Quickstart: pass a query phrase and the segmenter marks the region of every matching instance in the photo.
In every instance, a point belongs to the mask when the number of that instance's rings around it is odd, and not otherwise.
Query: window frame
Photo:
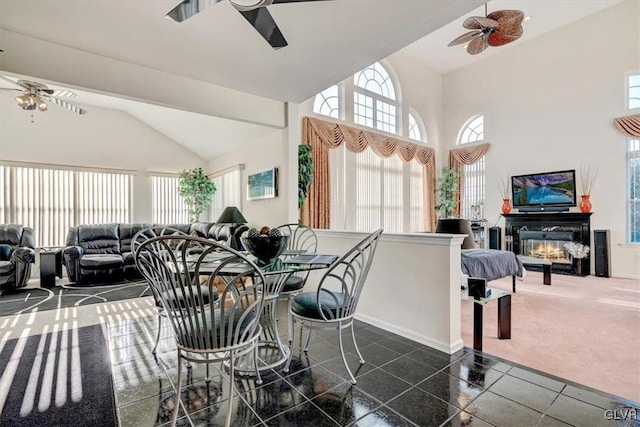
[[[465,178],[462,188],[460,190],[459,216],[469,218],[471,217],[472,206],[480,205],[481,213],[481,217],[484,217],[484,212],[487,194],[486,189],[486,156],[482,156],[478,161],[470,165],[463,165],[461,172]],[[475,114],[466,121],[459,131],[456,143],[457,146],[482,143],[485,141],[485,122],[483,114]],[[472,180],[466,179],[468,175],[473,175],[474,186],[470,185]],[[475,200],[471,200],[471,195],[475,196]],[[481,132],[477,132],[479,127],[481,127]],[[475,138],[469,138],[475,135]],[[465,133],[469,130],[469,134]]]
[[[391,67],[382,61],[378,61],[362,69],[355,73],[351,78],[353,86],[352,95],[353,120],[354,124],[366,127],[389,134],[396,135],[401,135],[401,127],[402,107],[400,89],[399,83],[393,72]],[[357,82],[358,76],[363,75],[367,70],[374,69],[375,65],[380,65],[387,75],[383,83],[390,85],[393,91],[393,98],[382,95],[358,85]],[[365,104],[356,103],[357,94],[372,99],[372,117],[362,116],[357,113],[359,105],[363,105],[367,108]],[[394,109],[394,123],[380,122],[379,114],[390,114],[384,112],[384,105],[388,105]],[[371,127],[365,123],[361,123],[358,119],[359,116],[372,121]],[[394,131],[392,132],[383,128],[379,127],[379,122],[393,127]]]

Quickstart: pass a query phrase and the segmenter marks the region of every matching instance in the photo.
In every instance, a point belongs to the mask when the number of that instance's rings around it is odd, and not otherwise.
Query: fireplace
[[[527,256],[548,260],[554,263],[571,265],[573,261],[571,256],[567,251],[564,245],[569,242],[573,241],[573,232],[567,231],[528,231],[524,230],[519,232],[520,246],[520,254]]]
[[[590,275],[590,257],[574,261],[563,246],[569,242],[578,242],[591,247],[590,234],[590,213],[558,212],[560,213],[517,213],[504,215],[506,219],[505,233],[507,244],[507,250],[511,250],[517,254],[547,259],[552,262],[552,269],[553,273],[576,274],[576,263],[581,263],[581,275]],[[529,268],[536,271],[536,267],[526,267]]]

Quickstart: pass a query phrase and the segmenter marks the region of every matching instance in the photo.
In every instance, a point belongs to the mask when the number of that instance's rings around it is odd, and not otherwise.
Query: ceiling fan
[[[315,1],[327,1],[325,0],[227,0],[260,34],[274,49],[279,49],[288,45],[285,39],[272,16],[266,7],[272,4],[291,3]],[[210,6],[225,0],[184,0],[165,15],[166,17],[177,22],[181,22],[201,12]]]
[[[458,37],[449,43],[448,46],[452,46],[467,43],[466,48],[468,53],[474,55],[478,54],[485,50],[488,46],[500,46],[516,40],[521,37],[523,33],[522,22],[524,19],[524,12],[517,10],[503,10],[495,11],[487,15],[487,4],[485,4],[485,16],[473,16],[466,19],[463,23],[464,28],[473,30],[466,33]]]
[[[1,88],[4,90],[11,90],[23,93],[15,97],[19,107],[30,112],[36,109],[43,112],[48,110],[48,102],[52,103],[75,113],[82,115],[87,113],[86,110],[70,103],[60,98],[77,98],[78,95],[68,89],[56,90],[50,89],[44,84],[27,80],[19,80],[15,81],[4,76],[0,75],[0,79],[7,81],[19,87],[19,89],[7,88]]]

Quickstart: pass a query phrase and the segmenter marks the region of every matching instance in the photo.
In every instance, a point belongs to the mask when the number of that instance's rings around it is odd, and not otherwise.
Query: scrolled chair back
[[[331,321],[353,317],[377,247],[378,241],[384,229],[379,229],[368,236],[357,244],[339,259],[335,261],[320,280],[316,293],[317,308],[324,321]]]
[[[315,231],[311,228],[305,225],[291,223],[293,224],[286,224],[276,227],[278,229],[284,234],[289,235],[289,238],[287,248],[288,251],[309,252],[317,252],[318,240]]]
[[[178,347],[186,351],[199,352],[208,352],[212,349],[231,350],[240,350],[256,340],[260,332],[259,317],[263,306],[265,277],[261,269],[239,252],[215,241],[184,235],[165,235],[148,239],[137,247],[135,259],[138,269],[147,280],[164,308],[169,312]],[[218,304],[205,304],[205,292],[211,296],[222,283]]]

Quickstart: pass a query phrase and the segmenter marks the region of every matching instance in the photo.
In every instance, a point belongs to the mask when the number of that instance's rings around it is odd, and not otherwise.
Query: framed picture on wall
[[[278,169],[274,167],[269,169],[258,171],[248,175],[247,192],[247,200],[254,200],[267,199],[277,197],[278,189]]]

